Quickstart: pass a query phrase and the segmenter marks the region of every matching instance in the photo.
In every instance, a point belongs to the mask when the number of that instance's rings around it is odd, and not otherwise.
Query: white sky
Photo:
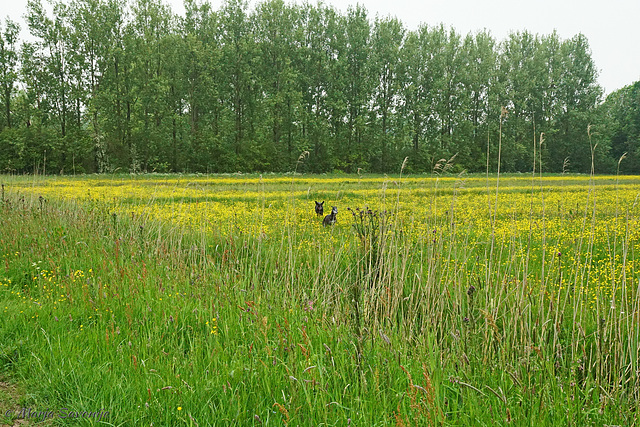
[[[512,31],[527,30],[535,34],[549,34],[555,29],[561,38],[569,38],[578,33],[582,33],[588,37],[592,51],[592,56],[599,71],[599,82],[607,94],[640,79],[640,0],[610,0],[606,1],[586,0],[427,0],[323,0],[344,12],[349,6],[358,2],[368,10],[370,18],[390,15],[398,17],[410,29],[416,29],[422,22],[431,25],[443,24],[454,27],[458,32],[464,34],[486,29],[500,42]],[[26,11],[27,0],[1,0],[0,17],[9,16],[23,27],[24,38],[26,25],[22,17]],[[171,5],[174,12],[184,14],[183,0],[161,0]],[[220,7],[222,0],[211,0],[215,10]],[[252,5],[257,0],[249,0]],[[295,0],[296,4],[305,0]],[[309,0],[314,5],[316,0]]]

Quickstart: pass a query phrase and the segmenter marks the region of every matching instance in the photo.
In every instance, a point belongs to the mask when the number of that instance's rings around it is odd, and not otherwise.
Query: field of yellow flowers
[[[559,257],[558,264],[567,266],[559,283],[564,287],[573,285],[590,294],[590,306],[597,299],[601,289],[609,298],[615,289],[633,285],[636,258],[620,261],[620,256],[640,250],[640,206],[640,180],[630,177],[597,177],[593,179],[584,176],[516,177],[502,178],[502,187],[496,188],[496,180],[484,177],[388,178],[261,177],[178,177],[168,176],[160,178],[119,177],[115,178],[56,179],[24,184],[22,190],[33,198],[59,199],[98,204],[114,217],[144,218],[222,238],[239,237],[280,241],[295,235],[294,250],[307,252],[319,246],[353,252],[359,244],[356,238],[347,238],[354,220],[348,208],[366,208],[392,216],[395,231],[404,233],[412,242],[429,243],[435,233],[447,247],[462,242],[468,247],[485,247],[489,241],[502,248],[510,243],[514,258],[538,266],[544,259],[555,267],[554,257]],[[325,201],[326,215],[335,204],[339,209],[338,231],[327,233],[313,211],[314,200]],[[536,271],[521,280],[545,281]],[[482,267],[465,260],[472,269]]]
[[[77,414],[108,410],[111,424],[273,425],[458,425],[503,423],[555,425],[628,424],[639,410],[640,311],[639,306],[640,178],[627,176],[529,175],[435,175],[430,176],[300,175],[3,177],[0,228],[0,309],[9,321],[0,327],[0,369],[30,389],[27,405],[56,409],[71,408]],[[326,228],[314,210],[315,201],[324,201],[324,215],[338,207],[337,224]],[[5,418],[20,418],[9,409]]]

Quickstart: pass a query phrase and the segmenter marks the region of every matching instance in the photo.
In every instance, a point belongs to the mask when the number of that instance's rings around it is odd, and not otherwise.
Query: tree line
[[[619,158],[625,151],[631,160],[621,163],[624,172],[640,172],[638,85],[616,92],[604,102],[587,39],[581,34],[562,40],[555,32],[546,36],[516,31],[500,42],[486,31],[461,35],[452,28],[424,25],[409,31],[396,17],[370,17],[362,6],[352,6],[344,14],[327,5],[296,5],[277,0],[262,1],[251,10],[243,0],[226,0],[217,11],[207,2],[185,0],[185,16],[178,16],[159,0],[57,0],[46,9],[40,0],[29,0],[25,17],[32,41],[19,41],[19,25],[7,17],[0,32],[0,171],[13,173],[152,172],[306,171],[397,172],[406,156],[408,172],[430,172],[440,159],[452,159],[456,169],[497,171],[499,154],[501,171],[589,172],[593,161],[600,172],[615,172]],[[297,162],[301,153],[310,153],[305,162]]]

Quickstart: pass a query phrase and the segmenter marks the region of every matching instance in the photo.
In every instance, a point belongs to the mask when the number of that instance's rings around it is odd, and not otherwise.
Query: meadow
[[[444,167],[430,175],[111,175],[72,177],[1,176],[0,212],[0,381],[16,386],[0,406],[0,422],[14,423],[19,407],[41,411],[30,420],[49,425],[298,425],[370,426],[379,425],[636,425],[640,401],[640,299],[640,205],[640,178],[633,176],[544,175],[452,175]],[[325,215],[338,206],[337,224],[326,228],[314,211],[314,201],[325,201]],[[104,418],[80,416],[102,411]]]

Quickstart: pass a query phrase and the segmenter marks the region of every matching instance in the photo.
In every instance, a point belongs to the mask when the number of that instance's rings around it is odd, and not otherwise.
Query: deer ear
[[[326,202],[324,201],[320,204],[324,204]]]

